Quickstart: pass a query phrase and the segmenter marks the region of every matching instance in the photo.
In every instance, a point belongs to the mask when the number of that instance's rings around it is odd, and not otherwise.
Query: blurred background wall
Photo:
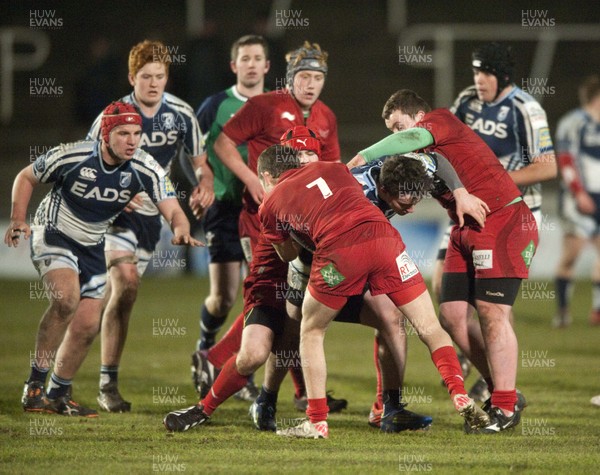
[[[470,56],[472,49],[484,41],[497,40],[513,46],[517,63],[515,83],[536,96],[546,110],[552,132],[560,116],[577,105],[577,85],[585,75],[600,72],[600,1],[489,2],[432,0],[424,2],[403,0],[255,1],[224,0],[122,1],[84,2],[67,0],[63,1],[4,1],[0,3],[0,217],[3,231],[10,212],[10,187],[17,172],[53,145],[83,138],[93,119],[107,103],[131,91],[127,79],[127,54],[132,45],[146,38],[159,38],[169,47],[174,59],[168,90],[197,107],[205,97],[231,85],[235,79],[228,66],[230,43],[243,34],[260,33],[269,38],[272,68],[266,80],[270,88],[280,87],[285,78],[285,52],[299,46],[305,39],[319,43],[329,54],[329,72],[322,98],[338,116],[342,155],[347,160],[362,148],[387,135],[380,116],[383,104],[392,92],[401,88],[413,88],[434,106],[447,108],[458,92],[472,83]],[[534,275],[549,276],[553,273],[560,240],[560,224],[556,214],[556,183],[545,185],[543,241],[539,251],[548,255],[534,259]],[[424,225],[424,236],[431,236],[431,222],[443,227],[444,213],[432,203],[424,203],[423,212],[403,225],[414,229]],[[17,267],[30,266],[26,249],[19,258],[2,247],[0,260],[17,259]],[[42,196],[33,197],[31,213]],[[579,273],[587,273],[585,257]],[[423,256],[433,255],[429,245]],[[188,258],[189,264],[204,258]]]

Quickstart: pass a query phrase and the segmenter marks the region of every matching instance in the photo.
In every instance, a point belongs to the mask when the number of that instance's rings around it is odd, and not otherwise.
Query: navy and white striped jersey
[[[589,193],[600,193],[600,123],[594,121],[583,109],[579,108],[568,113],[558,122],[556,137],[556,146],[558,154],[568,153],[572,157],[579,174],[584,189]],[[561,186],[565,188],[564,183],[561,179]]]
[[[362,166],[353,168],[351,172],[354,177],[362,187],[365,195],[369,200],[383,212],[387,219],[391,219],[395,213],[386,202],[379,198],[377,190],[377,184],[379,175],[384,162],[383,160],[378,160]]]
[[[477,98],[475,86],[471,86],[460,93],[454,104],[450,109],[458,118],[476,132],[494,152],[507,171],[517,170],[532,163],[534,157],[553,152],[553,145],[548,126],[546,114],[540,104],[531,96],[516,86],[504,97],[493,103],[485,103]],[[521,188],[525,202],[530,208],[535,210],[541,206],[541,184]]]
[[[175,197],[173,185],[162,168],[149,154],[138,148],[132,159],[117,166],[109,166],[100,157],[100,141],[80,141],[55,147],[37,158],[33,165],[33,173],[41,183],[54,183],[52,190],[45,197],[37,209],[33,225],[44,225],[46,229],[59,232],[81,244],[88,246],[97,244],[102,240],[109,226],[132,198],[138,193],[144,191],[155,204],[165,199]]]
[[[198,156],[204,152],[204,140],[194,111],[186,102],[171,94],[164,92],[160,107],[153,117],[147,117],[140,111],[142,119],[142,135],[139,147],[153,157],[168,174],[173,160],[181,147],[188,156]],[[87,140],[98,140],[102,137],[100,127],[102,114],[100,114],[94,122],[88,133]],[[155,215],[159,213],[156,207],[152,205],[150,200],[145,198],[141,209],[135,211],[145,215]],[[139,107],[133,92],[119,100]]]

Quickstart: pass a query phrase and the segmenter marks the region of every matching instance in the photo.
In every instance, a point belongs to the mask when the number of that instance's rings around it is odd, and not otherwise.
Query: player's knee
[[[65,291],[66,292],[62,293],[55,298],[51,300],[50,307],[50,311],[60,319],[70,319],[76,311],[79,304],[80,298],[78,293]]]
[[[508,321],[511,309],[512,308],[505,305],[501,305],[491,302],[483,301],[479,300],[477,303],[477,311],[481,319],[483,319],[492,322],[496,322]]]
[[[139,284],[139,277],[135,266],[126,266],[129,267],[133,267],[133,269],[120,270],[114,273],[115,277],[112,281],[112,296],[118,300],[120,305],[128,306],[133,304],[136,300]]]
[[[378,351],[378,355],[377,355],[379,360],[382,361],[393,356],[391,352],[385,339],[386,338],[380,338],[379,340]]]
[[[215,295],[211,296],[210,300],[212,300],[211,307],[216,309],[215,313],[221,315],[227,315],[235,303],[236,295],[232,295],[227,292],[220,292]]]
[[[241,349],[236,358],[236,367],[239,373],[243,375],[249,375],[253,373],[263,365],[268,360],[269,352],[261,348],[257,347],[255,348]]]
[[[81,323],[75,326],[72,323],[69,330],[73,338],[73,340],[78,342],[84,347],[90,346],[99,332],[99,321],[90,321],[83,323]]]
[[[506,308],[501,307],[497,304],[479,301],[477,305],[477,309],[482,330],[486,337],[486,339],[496,339],[506,333],[507,329],[511,327],[510,320],[510,307]]]
[[[468,332],[467,320],[460,318],[450,318],[441,313],[440,314],[439,321],[440,325],[436,329],[432,329],[430,332],[431,341],[440,341],[437,339],[444,339],[447,337],[452,339],[455,341],[460,341]]]

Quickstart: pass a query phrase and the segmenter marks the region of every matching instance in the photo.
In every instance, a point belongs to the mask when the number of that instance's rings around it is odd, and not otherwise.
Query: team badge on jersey
[[[329,135],[330,131],[327,129],[319,129],[318,132],[320,136],[322,139],[326,139]]]
[[[46,154],[42,155],[40,155],[36,160],[34,166],[37,173],[42,174],[43,174],[46,168]]]
[[[286,119],[293,122],[295,119],[295,115],[287,111],[284,111],[281,115],[281,119]]]
[[[119,183],[122,188],[126,188],[127,187],[131,184],[132,174],[131,172],[121,172],[120,175]]]
[[[169,112],[161,114],[161,118],[165,129],[173,129],[175,125],[175,121],[174,114]]]
[[[509,110],[510,112],[510,107],[506,106],[501,106],[499,112],[497,116],[497,120],[500,121],[504,121],[508,115]]]

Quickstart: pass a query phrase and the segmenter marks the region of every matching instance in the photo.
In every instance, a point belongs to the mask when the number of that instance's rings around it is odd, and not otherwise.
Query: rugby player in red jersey
[[[384,107],[384,118],[387,126],[394,134],[361,152],[349,163],[349,167],[358,166],[381,156],[423,150],[439,152],[450,161],[468,192],[485,201],[489,207],[483,228],[469,217],[463,217],[451,194],[437,189],[436,197],[456,224],[453,229],[444,267],[441,292],[440,321],[459,347],[485,378],[492,393],[491,399],[483,406],[490,416],[490,424],[476,432],[495,433],[516,426],[520,420],[516,384],[518,349],[517,338],[511,325],[509,315],[523,278],[527,278],[529,267],[538,243],[538,232],[529,224],[536,222],[523,201],[519,190],[493,153],[475,133],[446,109],[431,109],[423,99],[411,90],[400,90],[392,95]],[[381,179],[391,189],[403,179],[401,173],[394,172],[399,160],[389,161],[382,171]],[[469,339],[467,323],[476,309],[479,315],[484,342]]]
[[[250,252],[260,231],[257,211],[264,194],[256,172],[257,161],[261,152],[270,146],[279,143],[279,139],[286,130],[296,125],[304,125],[316,132],[321,143],[321,161],[340,161],[340,151],[337,132],[337,121],[335,115],[319,98],[325,83],[327,71],[327,53],[321,50],[319,45],[306,42],[302,47],[289,53],[286,57],[288,61],[286,79],[288,87],[250,98],[246,103],[224,126],[214,145],[216,154],[237,176],[246,186],[239,230],[247,260],[250,261]],[[248,164],[244,162],[236,147],[244,142],[248,146]]]
[[[286,288],[288,264],[279,259],[277,252],[261,232],[253,254],[248,277],[244,280],[244,308],[242,318],[233,323],[241,329],[241,340],[233,352],[235,340],[230,329],[226,338],[230,340],[225,350],[220,348],[213,362],[221,368],[210,390],[201,395],[201,399],[197,405],[169,413],[164,420],[165,427],[171,431],[185,431],[205,423],[219,405],[247,384],[248,377],[268,360],[270,354],[282,351],[290,353],[297,351],[298,322],[288,318],[285,308],[286,299],[278,289]],[[360,306],[347,309],[350,318],[378,329],[390,345],[399,351],[400,328],[397,315],[389,314],[377,320],[375,316],[376,308],[365,306],[364,312]],[[263,386],[259,397],[250,412],[256,429],[276,431],[275,416],[279,379],[268,390]],[[297,158],[303,164],[318,161],[320,146],[315,137],[307,136],[298,146],[307,146],[307,150],[296,150],[286,145],[278,146],[282,158]],[[214,378],[214,370],[207,357],[202,359],[203,375]],[[220,365],[215,361],[223,359],[223,355],[227,355],[224,364]],[[209,351],[214,352],[218,347],[219,343]],[[395,359],[400,360],[400,356],[394,355]]]
[[[419,271],[406,252],[405,247],[398,233],[379,210],[365,197],[361,186],[343,164],[319,162],[301,169],[290,159],[282,159],[270,147],[260,157],[258,171],[267,195],[259,212],[263,231],[283,260],[290,261],[298,256],[297,246],[290,236],[299,231],[305,232],[315,245],[315,249],[307,293],[304,299],[300,349],[308,394],[308,419],[297,426],[277,431],[279,435],[310,438],[328,438],[326,390],[326,371],[323,340],[327,327],[350,297],[361,294],[367,281],[373,296],[386,294],[409,319],[431,351],[433,360],[447,384],[456,408],[466,419],[470,426],[478,427],[487,423],[489,419],[466,394],[458,361],[449,336],[439,325],[431,300]],[[411,175],[411,182],[419,182],[421,190],[427,190],[433,181],[418,161],[410,171],[404,160],[405,168]],[[419,199],[407,193],[389,203],[401,214],[410,211]],[[299,199],[289,200],[290,196],[303,197]]]
[[[333,112],[319,98],[324,86],[328,69],[327,63],[328,55],[318,44],[305,41],[301,47],[287,54],[286,87],[250,98],[238,112],[226,123],[214,144],[214,150],[219,159],[244,183],[243,205],[239,221],[239,234],[242,246],[247,262],[251,262],[252,249],[261,230],[257,215],[258,206],[262,200],[263,191],[256,173],[256,166],[259,154],[269,146],[279,143],[279,139],[286,130],[297,125],[304,125],[317,133],[321,146],[320,161],[340,161],[340,153],[337,129],[337,120]],[[293,369],[292,374],[295,387],[295,404],[303,404],[305,390],[301,372]],[[247,145],[248,154],[246,163],[236,148],[243,143]]]

